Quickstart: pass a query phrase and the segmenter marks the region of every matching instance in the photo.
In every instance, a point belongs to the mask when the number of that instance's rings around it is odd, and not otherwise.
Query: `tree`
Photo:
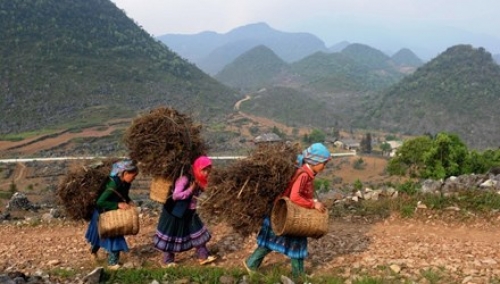
[[[322,131],[318,129],[313,129],[311,133],[309,135],[305,134],[304,133],[303,141],[307,143],[311,143],[324,142],[326,138],[326,134]]]
[[[397,152],[395,157],[389,161],[388,168],[388,173],[396,175],[403,175],[408,174],[413,177],[421,176],[421,172],[425,167],[425,161],[424,154],[429,151],[432,146],[432,140],[427,136],[421,136],[410,140],[405,141],[402,145]]]
[[[365,137],[360,141],[360,151],[364,153],[371,153],[372,151],[372,140],[371,133],[367,133]]]
[[[383,142],[380,146],[380,148],[382,152],[383,156],[386,153],[390,152],[392,149],[391,145],[389,143],[385,142]]]
[[[469,152],[466,145],[461,141],[457,135],[442,132],[437,134],[434,138],[427,136],[422,136],[406,141],[398,151],[395,157],[389,161],[388,170],[389,174],[403,175],[408,174],[413,177],[425,178],[442,179],[451,176],[474,173],[484,173],[492,167],[500,164],[500,150],[494,151],[488,150],[483,153],[473,151]]]

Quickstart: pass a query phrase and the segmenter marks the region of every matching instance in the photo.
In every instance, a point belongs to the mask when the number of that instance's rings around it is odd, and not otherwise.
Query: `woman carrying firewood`
[[[131,185],[138,173],[138,169],[134,161],[127,159],[114,163],[104,190],[99,197],[96,204],[96,209],[93,214],[85,236],[87,240],[91,245],[91,255],[92,259],[96,260],[98,251],[102,246],[108,253],[108,268],[112,270],[120,269],[119,258],[121,251],[128,251],[128,246],[124,236],[119,236],[102,239],[100,239],[98,229],[99,214],[106,211],[115,210],[129,209],[133,204],[129,196],[129,190]]]
[[[298,157],[297,161],[299,167],[295,173],[286,189],[278,198],[283,197],[289,197],[292,202],[302,207],[318,210],[323,213],[327,210],[322,203],[314,199],[314,179],[317,174],[323,171],[327,163],[331,159],[331,155],[327,148],[321,143],[315,143],[305,150]],[[298,277],[304,274],[304,258],[308,256],[307,245],[307,237],[294,236],[286,235],[278,236],[273,232],[269,216],[266,216],[257,237],[257,242],[258,246],[248,259],[243,261],[244,266],[249,273],[253,273],[261,264],[266,255],[271,251],[275,251],[286,255],[291,259],[292,273],[294,277]]]
[[[197,198],[207,186],[208,176],[212,167],[212,162],[207,156],[200,156],[194,162],[192,166],[192,171],[186,171],[188,172],[175,180],[172,196],[168,198],[163,207],[156,233],[154,237],[154,247],[158,250],[163,252],[163,257],[162,266],[166,267],[175,266],[175,253],[189,250],[194,247],[200,264],[203,265],[214,261],[216,257],[210,256],[206,244],[212,237],[196,212]]]

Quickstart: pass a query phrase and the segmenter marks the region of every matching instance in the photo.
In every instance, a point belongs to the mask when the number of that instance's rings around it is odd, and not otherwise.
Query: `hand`
[[[195,189],[197,184],[196,181],[195,181],[191,182],[191,183],[188,189],[188,190],[192,191],[190,192],[193,193]]]
[[[130,205],[124,202],[119,202],[118,204],[118,208],[121,209],[129,209],[130,207]]]
[[[326,208],[325,208],[324,204],[318,201],[314,201],[314,208],[322,213],[326,212]]]

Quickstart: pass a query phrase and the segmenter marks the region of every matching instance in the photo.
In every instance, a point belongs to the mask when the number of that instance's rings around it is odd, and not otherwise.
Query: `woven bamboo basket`
[[[274,205],[271,215],[271,225],[274,232],[277,236],[286,235],[319,238],[326,234],[328,230],[328,212],[322,213],[315,209],[309,209],[301,207],[293,203],[286,197],[282,197]]]
[[[99,219],[99,224],[98,229],[100,238],[107,238],[119,236],[130,235],[136,235],[139,231],[140,226],[139,223],[139,217],[137,209],[133,207],[125,210],[121,209],[108,211],[100,214]]]
[[[158,177],[153,177],[150,187],[150,198],[151,200],[159,202],[163,204],[165,203],[171,191],[172,186],[174,181],[170,178]]]

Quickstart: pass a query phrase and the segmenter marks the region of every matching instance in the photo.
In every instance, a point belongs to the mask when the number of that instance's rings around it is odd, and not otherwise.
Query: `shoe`
[[[177,265],[178,264],[174,262],[170,262],[168,263],[161,263],[161,267],[163,268],[167,268],[176,267]]]
[[[115,271],[121,268],[121,265],[120,264],[116,264],[114,265],[110,265],[109,264],[108,269],[111,270]]]
[[[98,260],[98,258],[97,253],[91,253],[90,259],[94,262],[97,262]]]
[[[216,260],[218,258],[214,256],[209,256],[205,259],[200,259],[199,262],[200,265],[204,265],[212,262]]]
[[[245,259],[243,259],[243,265],[246,270],[250,276],[254,275],[256,272],[256,271],[249,268],[247,264]]]

